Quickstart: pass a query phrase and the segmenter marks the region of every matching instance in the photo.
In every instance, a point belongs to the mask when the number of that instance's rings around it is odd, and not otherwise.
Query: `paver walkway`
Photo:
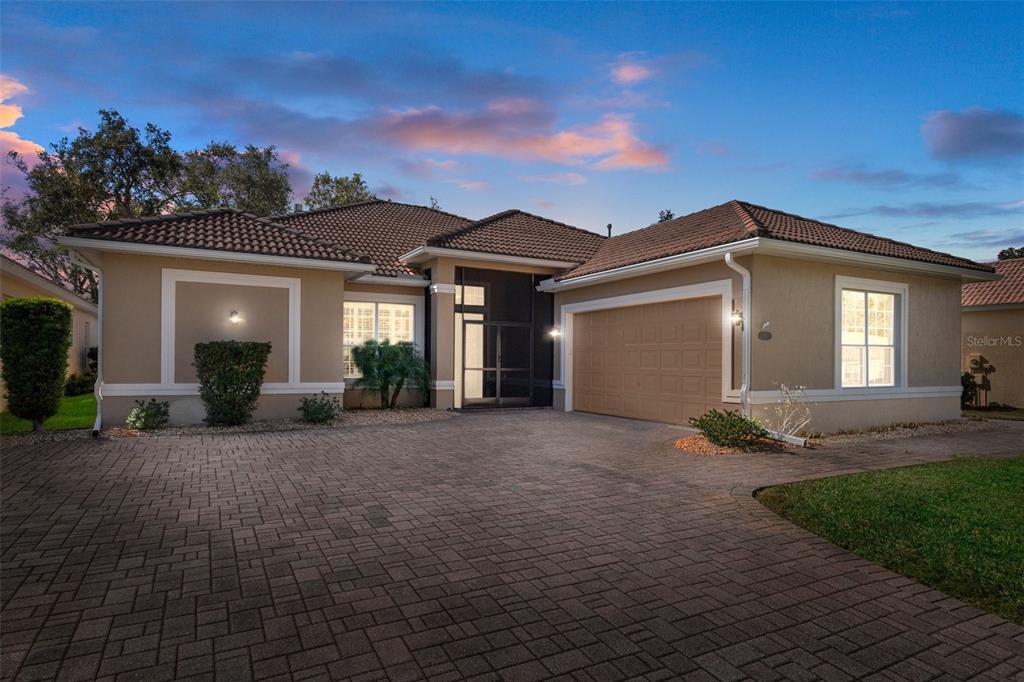
[[[398,427],[224,436],[68,442],[2,448],[2,675],[6,678],[217,679],[496,679],[521,681],[563,676],[567,679],[1021,679],[1024,675],[1024,630],[856,557],[772,515],[749,496],[755,485],[938,459],[963,451],[996,454],[1022,450],[1024,425],[1004,423],[983,434],[934,437],[809,453],[711,458],[686,457],[664,446],[681,428],[577,414],[529,411],[463,415],[451,421]]]

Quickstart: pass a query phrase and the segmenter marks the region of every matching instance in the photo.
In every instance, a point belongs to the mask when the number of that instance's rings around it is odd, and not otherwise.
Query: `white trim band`
[[[456,387],[456,382],[453,380],[432,380],[430,385],[432,390],[441,391],[454,391]]]
[[[455,294],[457,289],[455,284],[438,283],[430,284],[429,290],[432,295],[443,294]]]
[[[199,385],[194,383],[170,384],[138,383],[122,383],[112,384],[104,383],[103,390],[105,397],[117,396],[138,397],[142,398],[154,396],[199,396]],[[345,382],[335,382],[325,383],[309,382],[296,384],[282,383],[265,383],[261,389],[261,395],[298,395],[313,394],[322,392],[343,394],[345,390]]]
[[[895,399],[907,399],[960,397],[962,389],[958,386],[942,386],[938,387],[896,387],[844,389],[807,389],[803,393],[807,403]],[[750,392],[750,404],[780,404],[784,400],[777,391],[759,390]]]

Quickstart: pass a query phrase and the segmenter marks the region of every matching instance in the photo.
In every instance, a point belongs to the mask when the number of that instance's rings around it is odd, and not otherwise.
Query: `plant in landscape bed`
[[[731,448],[743,448],[768,435],[766,430],[755,420],[744,416],[737,412],[728,410],[721,412],[714,408],[698,418],[690,418],[689,423],[703,434],[706,439],[715,445]]]
[[[96,379],[96,375],[92,373],[80,374],[73,374],[68,377],[65,384],[64,394],[71,397],[82,395],[93,392]]]
[[[210,425],[238,425],[248,422],[251,418],[259,398],[271,346],[270,342],[234,341],[214,341],[195,344],[194,363],[200,387],[200,396],[206,408],[207,415],[206,422]]]
[[[382,342],[371,340],[352,349],[352,357],[361,375],[355,382],[355,386],[379,393],[381,408],[396,408],[401,390],[407,385],[421,389],[425,386],[429,386],[429,369],[422,356],[411,343],[403,342],[392,344],[386,340]]]
[[[869,560],[1018,623],[1024,623],[1024,456],[1011,459],[990,459],[962,457],[951,461],[781,485],[763,490],[757,497],[763,504],[793,522]]]
[[[325,391],[316,396],[305,396],[301,398],[299,409],[303,421],[310,423],[328,423],[342,414],[342,404],[334,397],[328,395]]]
[[[149,430],[163,427],[169,423],[169,402],[151,399],[147,402],[143,401],[137,401],[129,413],[126,420],[126,426],[132,429],[141,430]]]
[[[71,342],[72,307],[65,302],[49,298],[10,298],[0,303],[0,358],[3,378],[7,391],[8,410],[13,415],[31,422],[34,431],[42,431],[44,421],[58,412],[64,392],[68,350]]]

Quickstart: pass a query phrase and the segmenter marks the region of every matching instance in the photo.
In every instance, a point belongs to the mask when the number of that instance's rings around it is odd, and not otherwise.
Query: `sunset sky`
[[[27,151],[96,124],[98,108],[116,108],[140,129],[148,121],[169,130],[180,150],[218,140],[276,146],[292,167],[295,201],[301,201],[314,171],[362,172],[380,196],[423,204],[435,195],[443,208],[475,219],[514,206],[599,232],[610,222],[618,233],[647,225],[666,207],[678,215],[737,198],[970,257],[990,259],[1003,245],[1024,246],[1024,6],[1013,4],[448,4],[60,4],[4,2],[2,21],[0,146]],[[9,165],[3,166],[4,184],[18,185]]]

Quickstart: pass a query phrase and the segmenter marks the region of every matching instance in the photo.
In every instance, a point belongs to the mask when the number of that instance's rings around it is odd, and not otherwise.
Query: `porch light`
[[[239,324],[242,320],[241,316],[237,310],[231,310],[229,317],[229,322],[233,325]]]
[[[557,338],[561,336],[561,332],[557,327],[550,329],[549,335],[553,338]]]
[[[741,326],[743,323],[743,315],[741,310],[734,309],[731,314],[731,319],[732,323],[736,326]]]

